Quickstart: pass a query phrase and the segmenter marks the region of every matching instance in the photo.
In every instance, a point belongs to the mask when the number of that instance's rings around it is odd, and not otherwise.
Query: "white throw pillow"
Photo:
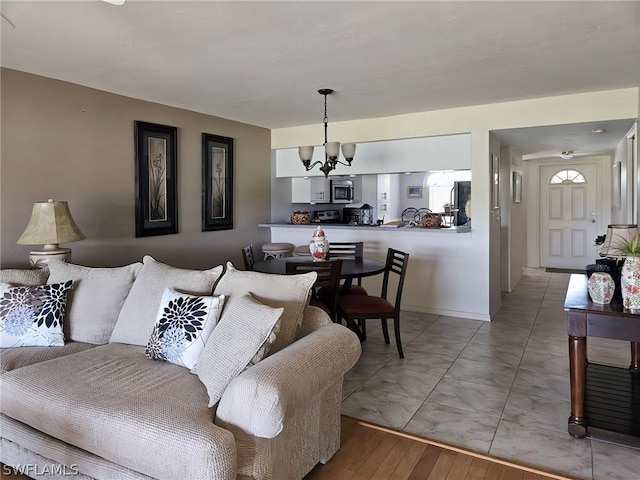
[[[284,310],[282,307],[276,308],[264,305],[249,294],[244,294],[232,300],[227,298],[227,303],[217,326],[212,332],[196,365],[191,371],[196,374],[206,387],[209,397],[209,407],[213,407],[218,402],[229,383],[250,364],[259,360],[256,356],[268,349],[268,343],[276,334],[277,326]]]
[[[0,347],[4,348],[28,346],[64,346],[63,323],[68,292],[74,283],[70,280],[66,282],[48,285],[11,287],[7,284],[0,284]]]
[[[180,293],[166,287],[157,315],[156,324],[145,351],[147,357],[154,360],[167,361],[190,369],[195,366],[213,329],[217,323],[224,304],[225,296],[196,296]]]
[[[223,266],[218,266],[208,270],[191,270],[178,268],[158,262],[150,256],[144,256],[143,265],[135,280],[120,312],[114,329],[109,342],[146,346],[155,325],[156,317],[164,291],[168,287],[180,292],[195,295],[211,295],[214,284],[223,272]]]
[[[238,270],[228,261],[226,271],[215,289],[215,294],[223,294],[227,296],[229,306],[243,295],[250,292],[258,302],[275,307],[283,307],[284,311],[282,317],[280,331],[275,343],[268,354],[272,354],[286,347],[296,339],[303,317],[304,310],[308,303],[310,290],[317,279],[317,272],[312,272],[296,275],[285,275],[269,274],[252,271]]]
[[[69,340],[93,344],[104,344],[108,342],[117,321],[119,313],[127,297],[138,272],[142,267],[142,263],[138,262],[127,266],[110,268],[95,268],[66,263],[58,260],[51,260],[49,264],[50,273],[48,283],[57,283],[68,280],[73,280],[74,286],[67,299],[67,311],[64,324],[65,339]]]
[[[9,284],[16,286],[36,286],[45,284],[49,275],[49,267],[45,267],[41,269],[0,269],[0,283]]]

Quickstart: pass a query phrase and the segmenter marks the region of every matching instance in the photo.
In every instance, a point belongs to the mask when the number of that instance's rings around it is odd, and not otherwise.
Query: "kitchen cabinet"
[[[330,190],[330,179],[326,179],[323,177],[301,178],[295,177],[291,179],[292,183],[291,187],[292,197],[291,199],[292,203],[306,203],[310,204],[323,203],[330,203],[331,199]]]
[[[322,177],[312,177],[310,180],[310,203],[331,203],[330,179]]]
[[[384,215],[385,222],[392,221],[400,219],[400,212],[399,180],[400,176],[395,174],[381,174],[377,176],[377,212],[378,218],[382,218]]]
[[[291,200],[292,203],[307,203],[307,204],[311,202],[311,193],[310,178],[295,177],[291,179],[291,193],[292,191]]]

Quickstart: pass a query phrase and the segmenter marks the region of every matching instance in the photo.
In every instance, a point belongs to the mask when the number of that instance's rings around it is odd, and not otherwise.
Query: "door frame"
[[[559,170],[572,168],[572,161],[555,159],[523,160],[525,175],[525,195],[527,203],[527,266],[540,268],[540,234],[541,230],[539,206],[540,202],[540,171],[542,166],[557,166]],[[604,155],[577,157],[575,163],[595,163],[599,180],[596,186],[596,207],[598,222],[598,227],[602,234],[606,232],[607,225],[611,223],[611,156]]]

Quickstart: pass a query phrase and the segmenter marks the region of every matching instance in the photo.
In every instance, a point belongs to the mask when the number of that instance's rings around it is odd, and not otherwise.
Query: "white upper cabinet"
[[[421,171],[471,169],[471,134],[459,134],[455,135],[394,140],[374,142],[358,143],[352,166],[338,165],[331,175],[370,174],[399,173]],[[276,177],[299,177],[308,176],[315,177],[323,175],[317,166],[307,173],[300,160],[297,148],[290,148],[276,150]],[[319,145],[314,151],[312,162],[319,161],[324,162],[324,149]]]

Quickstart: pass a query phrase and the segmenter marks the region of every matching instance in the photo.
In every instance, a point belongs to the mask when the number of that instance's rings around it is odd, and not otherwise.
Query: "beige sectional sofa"
[[[319,462],[327,462],[340,446],[340,410],[343,376],[358,360],[361,348],[357,337],[343,326],[332,323],[324,311],[307,305],[308,291],[316,274],[281,276],[238,271],[231,265],[203,271],[175,269],[146,256],[142,263],[111,269],[96,269],[52,262],[48,286],[73,280],[63,311],[64,346],[16,346],[0,349],[0,408],[1,462],[35,478],[151,479],[301,479]],[[171,318],[171,305],[186,305],[185,301],[210,302],[212,297],[223,306],[207,318],[214,323],[207,338],[196,338],[187,346],[200,353],[173,357],[175,344],[158,346],[152,342],[163,331],[161,318]],[[0,321],[0,340],[7,343],[5,327],[16,330],[15,315],[7,320],[7,302],[25,301],[20,289],[9,289],[8,285],[40,284],[43,280],[0,270]],[[187,333],[201,333],[209,327],[193,314],[186,322]],[[174,303],[166,303],[169,289]],[[50,315],[45,323],[56,324]]]

